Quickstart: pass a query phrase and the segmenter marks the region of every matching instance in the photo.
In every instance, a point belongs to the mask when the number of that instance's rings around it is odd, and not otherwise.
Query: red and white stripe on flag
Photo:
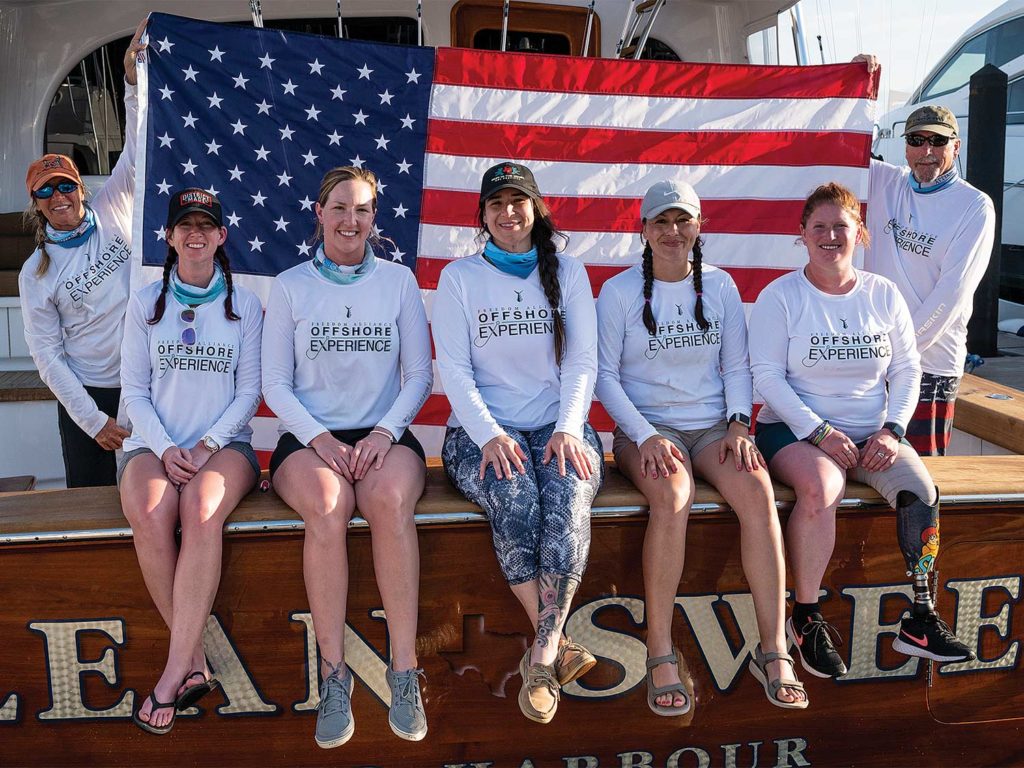
[[[818,184],[838,180],[866,201],[868,164],[877,84],[861,63],[800,68],[628,61],[438,49],[431,98],[417,270],[429,316],[439,273],[448,261],[480,251],[476,214],[482,171],[501,160],[521,161],[531,167],[558,226],[571,237],[566,252],[585,261],[596,294],[604,280],[639,260],[639,205],[646,188],[657,181],[675,177],[692,184],[702,199],[706,260],[730,272],[748,306],[771,280],[803,264],[807,254],[796,242],[803,199]],[[415,430],[430,455],[438,455],[449,408],[439,377],[435,375],[434,392],[417,419]],[[272,415],[262,410],[255,421],[254,445],[265,452],[277,442]],[[613,425],[596,401],[590,419],[602,433]]]

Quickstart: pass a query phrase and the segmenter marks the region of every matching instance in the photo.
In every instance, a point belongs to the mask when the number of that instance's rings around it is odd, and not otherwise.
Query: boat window
[[[125,36],[103,46],[88,55],[65,76],[52,99],[45,126],[44,152],[71,156],[84,176],[108,175],[119,157],[124,144],[123,57],[131,38]],[[417,25],[415,19],[404,17],[352,17],[343,19],[346,36],[353,39],[415,45],[417,38]],[[294,19],[264,19],[266,28],[334,36],[337,32],[337,17]],[[251,20],[238,24],[251,27]]]
[[[346,38],[360,40],[413,45],[417,44],[417,24],[415,19],[406,17],[343,17],[343,25]],[[337,17],[319,17],[313,18],[263,19],[265,28],[333,37],[337,35]],[[241,26],[252,26],[251,21],[237,22]]]
[[[680,58],[673,49],[663,42],[653,37],[649,37],[641,53],[640,59],[645,60],[668,61],[681,61]]]
[[[1024,124],[1024,78],[1020,78],[1009,84],[1007,96],[1007,125],[1016,124]]]
[[[587,8],[537,3],[526,4],[513,1],[510,5],[508,28],[507,50],[551,54],[578,54],[582,51],[587,23]],[[501,50],[502,6],[488,0],[459,0],[451,10],[453,46],[489,50]],[[600,18],[595,14],[592,19],[593,25],[587,55],[598,56],[600,49]]]
[[[919,102],[960,89],[968,83],[971,76],[987,62],[1000,66],[1020,56],[1024,49],[1024,15],[986,31],[966,42],[923,90]]]
[[[508,29],[507,51],[568,55],[572,53],[569,39],[566,35]],[[501,36],[501,29],[480,29],[474,35],[472,47],[476,49],[487,50],[500,50]]]
[[[126,36],[105,45],[88,55],[67,74],[54,95],[46,118],[44,152],[69,155],[73,159],[83,175],[108,175],[123,147],[124,128],[123,85],[123,57],[131,38]]]

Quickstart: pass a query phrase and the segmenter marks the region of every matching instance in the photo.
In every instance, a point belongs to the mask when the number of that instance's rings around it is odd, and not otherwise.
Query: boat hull
[[[522,766],[889,765],[909,759],[913,764],[1000,765],[1024,764],[1024,681],[1019,662],[1024,613],[1020,604],[1024,555],[1024,518],[1020,504],[948,505],[943,514],[938,607],[965,641],[978,644],[979,662],[935,668],[892,652],[893,626],[910,604],[891,511],[878,505],[841,512],[836,550],[825,580],[824,613],[841,631],[850,672],[843,680],[820,680],[800,670],[812,704],[804,713],[772,707],[747,669],[747,655],[758,638],[740,559],[736,519],[726,511],[694,514],[689,527],[686,568],[678,592],[674,637],[685,658],[696,703],[690,716],[669,719],[654,716],[645,704],[641,550],[646,520],[638,514],[595,518],[589,570],[574,604],[569,632],[599,656],[599,667],[565,691],[556,719],[546,727],[527,721],[517,709],[518,663],[529,637],[525,617],[501,578],[484,521],[420,526],[422,556],[418,653],[427,677],[425,697],[430,729],[424,742],[398,740],[387,726],[387,634],[374,578],[369,530],[349,532],[348,661],[357,678],[353,699],[356,728],[354,739],[338,750],[320,751],[313,742],[316,697],[315,642],[301,575],[302,530],[239,532],[225,536],[223,579],[206,635],[208,654],[225,684],[163,739],[139,731],[128,718],[159,676],[168,638],[144,587],[130,539],[6,544],[0,550],[2,665],[0,669],[0,764],[164,765],[174,761],[231,765]]]

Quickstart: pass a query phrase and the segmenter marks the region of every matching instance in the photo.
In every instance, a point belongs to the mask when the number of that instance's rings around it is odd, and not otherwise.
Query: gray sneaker
[[[349,740],[354,732],[354,720],[351,708],[351,694],[353,683],[352,672],[344,665],[338,665],[323,681],[320,688],[320,700],[315,735],[315,741],[319,747],[326,749],[340,746]]]
[[[401,672],[394,672],[389,666],[386,671],[386,678],[391,690],[391,704],[389,712],[389,724],[393,732],[401,738],[411,741],[418,741],[424,738],[428,730],[425,712],[423,706],[418,677],[425,677],[423,669],[412,669]]]

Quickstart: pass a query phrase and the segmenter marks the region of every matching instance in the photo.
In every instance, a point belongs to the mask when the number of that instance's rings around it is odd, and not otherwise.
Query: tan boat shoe
[[[560,690],[553,666],[542,664],[530,664],[531,648],[528,647],[520,663],[520,672],[523,682],[518,699],[521,710],[526,717],[532,721],[546,724],[552,720],[557,709]]]
[[[565,686],[589,672],[597,663],[596,659],[585,647],[566,636],[564,642],[560,645],[554,666],[559,686]]]

